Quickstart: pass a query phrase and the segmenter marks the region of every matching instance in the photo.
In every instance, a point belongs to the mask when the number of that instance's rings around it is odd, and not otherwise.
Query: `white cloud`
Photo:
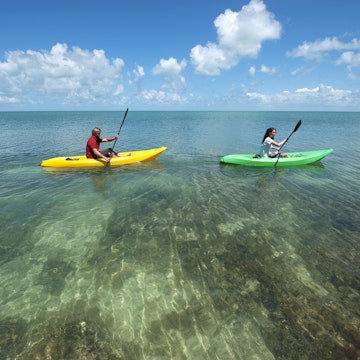
[[[118,58],[113,60],[108,59],[103,50],[88,51],[75,47],[69,49],[67,45],[58,43],[51,48],[50,52],[29,50],[25,51],[13,51],[6,53],[5,61],[0,63],[0,95],[6,93],[6,97],[15,99],[19,101],[31,103],[33,98],[40,98],[44,101],[50,98],[54,101],[60,99],[72,104],[80,103],[84,101],[98,103],[112,96],[118,96],[123,90],[121,83],[121,71],[124,65],[124,61]]]
[[[199,45],[195,46],[191,51],[190,58],[191,56],[191,62],[194,69],[195,73],[199,74],[208,75],[219,75],[222,68],[223,69],[228,69],[235,65],[234,59],[232,59],[228,56],[227,56],[226,52],[217,45],[210,42],[206,47]]]
[[[269,105],[277,107],[280,105],[286,105],[291,107],[298,106],[305,108],[310,107],[328,106],[330,108],[337,105],[340,107],[345,107],[349,104],[356,104],[360,94],[358,91],[354,92],[347,90],[335,89],[331,86],[321,84],[314,88],[299,88],[292,92],[290,91],[284,91],[280,93],[270,94],[265,94],[254,92],[247,92],[246,95],[247,99],[263,105]]]
[[[121,84],[117,86],[113,94],[113,95],[117,97],[118,96],[120,95],[124,92],[124,88],[122,84]]]
[[[183,94],[185,89],[186,83],[185,79],[181,73],[185,69],[187,64],[185,60],[178,62],[175,58],[171,57],[168,59],[161,59],[160,62],[153,67],[152,72],[153,76],[159,76],[164,81],[160,87],[160,90],[152,88],[148,89],[143,89],[140,85],[140,81],[145,75],[144,67],[138,66],[135,71],[133,69],[134,80],[129,83],[133,84],[134,83],[138,85],[138,88],[133,100],[139,104],[153,106],[183,105],[187,103],[187,99]]]
[[[348,72],[347,76],[351,79],[356,79],[358,78],[358,74],[356,74],[353,70],[354,67],[359,67],[360,65],[360,52],[356,53],[351,51],[346,51],[348,52],[344,52],[336,62],[339,65],[344,64],[348,65],[346,67]]]
[[[142,90],[142,92],[136,96],[139,102],[144,103],[148,105],[176,105],[183,104],[187,103],[187,99],[179,94],[175,92],[171,92],[160,90],[152,89]]]
[[[269,67],[265,65],[262,65],[260,69],[261,72],[267,74],[271,74],[269,75],[276,73],[276,71],[277,71],[275,67]]]
[[[271,75],[275,73],[276,73],[277,69],[274,67],[269,67],[265,65],[262,65],[259,70],[256,70],[256,68],[255,66],[251,66],[248,71],[250,76],[254,76],[257,71],[258,71],[262,73]]]
[[[229,69],[237,64],[243,57],[257,57],[264,41],[279,39],[281,31],[281,24],[275,19],[273,14],[267,11],[266,6],[262,0],[251,0],[248,5],[243,6],[240,12],[234,12],[229,9],[215,19],[214,23],[217,30],[218,43],[213,43],[209,42],[206,46],[198,45],[191,50],[191,62],[195,72],[199,74],[210,75],[218,75],[224,69]]]
[[[153,68],[152,73],[155,75],[179,75],[185,68],[187,64],[186,60],[183,59],[180,63],[175,59],[175,58],[171,57],[167,60],[165,59],[161,59],[159,64],[158,64]]]
[[[138,80],[144,77],[145,76],[145,72],[143,67],[141,66],[137,66],[136,69],[133,70],[133,74],[135,78],[135,80]]]
[[[0,104],[2,103],[15,104],[21,102],[16,97],[2,96],[0,94]]]
[[[137,91],[138,93],[141,92],[142,88],[142,81],[145,76],[145,71],[143,67],[138,65],[137,65],[135,69],[133,69],[131,73],[128,73],[129,81],[129,85],[134,85],[137,87]]]
[[[355,53],[351,51],[349,51],[342,53],[342,54],[338,60],[337,59],[337,64],[346,64],[350,66],[355,67],[360,66],[360,51],[359,53]]]
[[[256,68],[253,66],[251,66],[248,71],[250,76],[254,76],[256,72]]]
[[[322,40],[317,40],[313,42],[304,42],[299,46],[293,50],[286,53],[287,56],[292,57],[302,57],[306,59],[316,59],[320,60],[330,52],[334,51],[353,50],[360,49],[360,41],[354,38],[351,42],[346,43],[342,42],[336,37],[326,38]]]
[[[180,62],[171,56],[169,59],[161,59],[159,63],[154,66],[151,73],[156,76],[162,76],[164,81],[161,86],[161,90],[151,89],[145,89],[140,91],[137,97],[137,99],[148,104],[152,103],[167,104],[182,104],[187,102],[186,98],[184,95],[186,87],[186,82],[182,72],[186,67],[188,63],[184,59]]]
[[[290,74],[293,76],[295,76],[304,72],[304,70],[301,66],[300,68],[297,68],[291,71]]]

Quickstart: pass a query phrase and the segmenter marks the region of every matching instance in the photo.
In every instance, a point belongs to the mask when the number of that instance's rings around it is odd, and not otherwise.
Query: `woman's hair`
[[[270,136],[270,135],[273,130],[277,130],[275,128],[271,127],[267,129],[264,135],[263,139],[261,143],[263,143],[265,139],[269,136]]]
[[[98,127],[96,127],[92,129],[92,135],[95,136],[99,136],[101,132],[101,129]]]

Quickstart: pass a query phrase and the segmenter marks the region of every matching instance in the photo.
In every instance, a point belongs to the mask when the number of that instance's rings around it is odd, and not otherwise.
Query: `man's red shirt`
[[[99,150],[100,146],[100,144],[102,141],[102,139],[97,137],[93,135],[88,139],[86,146],[86,157],[89,158],[96,158],[96,156],[93,151],[93,149],[95,149]]]

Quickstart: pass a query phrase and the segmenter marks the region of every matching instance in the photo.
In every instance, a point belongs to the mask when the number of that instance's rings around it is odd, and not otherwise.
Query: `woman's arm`
[[[287,142],[288,138],[287,138],[282,141],[278,143],[273,140],[271,145],[276,145],[274,146],[280,147],[282,146]]]

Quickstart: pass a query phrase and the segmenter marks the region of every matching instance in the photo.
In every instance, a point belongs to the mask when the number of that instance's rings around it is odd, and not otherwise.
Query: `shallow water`
[[[360,113],[266,113],[130,112],[121,134],[118,151],[164,146],[169,148],[155,161],[118,168],[55,171],[39,167],[41,159],[61,155],[81,154],[90,128],[96,125],[102,127],[104,136],[112,136],[118,129],[122,113],[76,113],[0,113],[0,123],[5,132],[4,160],[1,165],[0,316],[0,358],[10,359],[356,359],[360,356],[359,271],[359,165],[356,158]],[[219,164],[220,155],[237,152],[255,152],[267,126],[277,126],[279,140],[290,134],[301,115],[303,125],[286,146],[286,151],[333,147],[335,152],[318,163],[297,168],[257,169]]]

